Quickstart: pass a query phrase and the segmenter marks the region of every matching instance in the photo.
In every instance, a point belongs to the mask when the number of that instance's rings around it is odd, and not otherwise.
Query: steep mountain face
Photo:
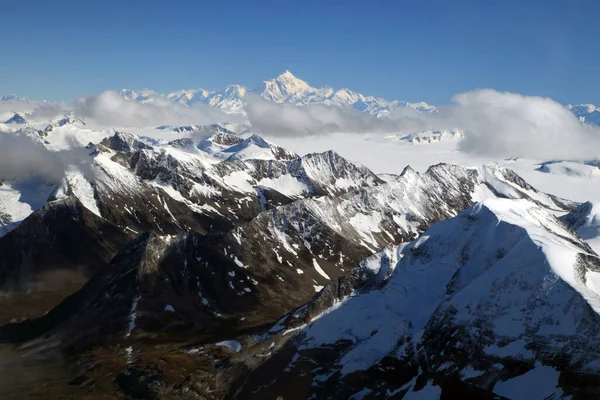
[[[382,182],[366,168],[357,166],[332,153],[300,157],[255,135],[245,139],[227,132],[219,132],[207,138],[175,140],[164,146],[149,145],[132,135],[119,133],[101,142],[94,150],[92,168],[94,174],[93,195],[88,197],[91,209],[97,208],[100,215],[119,225],[139,232],[151,229],[160,234],[193,231],[205,232],[209,229],[226,230],[237,224],[249,221],[264,209],[290,202],[298,198],[340,194],[366,186],[378,184]]]
[[[579,229],[578,220],[589,221],[592,209],[538,191],[510,170],[494,166],[471,168],[439,163],[420,174],[408,167],[400,175],[379,176],[332,151],[299,156],[257,136],[239,136],[223,126],[213,126],[170,142],[150,140],[120,131],[88,147],[80,161],[67,166],[63,182],[40,191],[39,204],[32,203],[0,240],[0,289],[13,295],[47,290],[66,279],[77,283],[77,290],[53,308],[37,308],[34,318],[0,327],[0,343],[24,343],[33,354],[65,353],[91,396],[101,393],[99,381],[109,376],[127,396],[142,386],[146,397],[265,398],[283,396],[348,398],[363,389],[380,398],[412,390],[460,390],[487,395],[497,389],[497,381],[528,370],[537,362],[548,362],[537,353],[525,362],[491,354],[489,348],[523,339],[529,345],[539,338],[533,321],[519,335],[501,331],[509,316],[517,321],[517,304],[545,307],[532,301],[543,297],[536,282],[560,285],[566,275],[551,281],[549,276],[528,278],[533,264],[553,268],[561,254],[572,254],[567,263],[582,279],[564,284],[592,299],[597,259],[590,248],[548,213],[567,213],[572,228]],[[9,180],[0,195],[16,209],[24,191]],[[485,372],[485,383],[460,378],[467,367]],[[182,361],[176,372],[163,370],[165,355]],[[507,270],[513,271],[500,282],[479,284],[482,279]],[[583,313],[587,303],[565,295],[559,298]],[[566,331],[570,347],[589,331]],[[465,332],[473,325],[480,329],[471,335],[483,344],[471,347]],[[535,321],[555,324],[546,308]],[[447,346],[447,366],[434,356],[442,351]],[[185,372],[188,362],[199,367],[194,373]],[[461,334],[460,345],[447,332]],[[556,312],[559,300],[549,300]],[[427,231],[436,222],[453,218]],[[484,205],[463,211],[484,200]]]
[[[52,290],[63,285],[65,276],[68,282],[82,284],[105,265],[121,247],[125,245],[133,237],[107,221],[100,218],[89,211],[74,197],[69,197],[62,200],[51,201],[28,217],[15,229],[0,239],[0,291]]]
[[[192,301],[190,297],[180,298],[194,287],[195,304],[214,304],[211,318],[220,315],[208,331],[188,328],[188,333],[201,333],[218,340],[216,335],[226,331],[230,335],[271,322],[305,301],[334,279],[347,273],[358,261],[389,244],[410,241],[433,223],[453,216],[480,199],[497,197],[524,198],[553,210],[567,210],[571,204],[538,192],[510,171],[495,167],[472,169],[443,164],[436,165],[421,175],[408,168],[396,179],[384,182],[364,167],[352,164],[333,152],[312,154],[289,161],[268,160],[224,161],[208,167],[155,149],[130,135],[118,133],[96,146],[94,195],[87,198],[90,214],[131,235],[146,230],[162,236],[150,240],[155,244],[161,242],[169,244],[158,246],[168,262],[157,258],[153,271],[167,271],[174,291],[169,300],[172,307]],[[184,197],[190,181],[197,185],[200,179],[215,192],[205,197]],[[111,268],[100,282],[112,282],[124,274],[135,262],[119,262],[120,268]],[[129,308],[128,299],[136,298],[137,293],[117,295],[120,306],[109,302],[99,307]],[[166,304],[151,302],[146,312],[160,316]],[[196,317],[171,311],[185,326]],[[231,207],[238,198],[244,198],[243,207],[225,209],[228,200]],[[223,196],[210,210],[206,203],[211,196]],[[84,191],[71,183],[71,200]],[[248,190],[238,183],[243,178],[253,183]],[[232,318],[244,318],[234,328],[228,325]],[[160,323],[147,325],[161,334]],[[156,278],[163,286],[169,279]],[[230,186],[233,174],[237,185]],[[293,187],[302,183],[301,191]]]
[[[455,218],[436,224],[415,241],[385,250],[367,259],[348,275],[330,283],[313,300],[281,320],[264,337],[264,345],[246,350],[251,354],[261,352],[271,342],[267,361],[252,366],[250,354],[238,355],[237,360],[253,370],[233,398],[265,398],[293,392],[299,397],[365,398],[463,396],[485,397],[494,394],[512,398],[540,398],[567,395],[587,397],[600,390],[595,349],[598,339],[600,292],[594,283],[600,267],[598,256],[580,239],[545,210],[526,200],[503,200],[493,199],[461,213]]]
[[[574,209],[569,213],[561,217],[560,220],[569,226],[572,230],[576,231],[579,236],[586,241],[595,252],[600,254],[600,205],[596,202],[585,202]]]
[[[311,87],[304,81],[297,78],[289,71],[286,71],[274,79],[265,81],[261,96],[266,99],[277,103],[290,102],[295,103],[299,102],[308,95],[313,95],[317,90]],[[330,93],[330,90],[325,90],[325,93]]]
[[[161,235],[180,235],[186,233],[230,233],[223,241],[228,245],[236,242],[231,233],[236,228],[236,235],[247,236],[249,241],[273,248],[279,254],[269,254],[268,262],[278,266],[280,257],[291,264],[306,265],[308,269],[326,271],[310,278],[308,288],[325,284],[330,276],[336,277],[363,257],[388,244],[411,240],[434,222],[451,217],[475,202],[491,197],[528,198],[545,207],[557,210],[569,210],[573,204],[538,192],[511,171],[494,167],[471,169],[442,164],[432,167],[423,176],[408,168],[398,177],[385,182],[366,168],[348,161],[334,152],[318,153],[299,157],[256,136],[243,139],[231,133],[220,131],[208,137],[183,139],[163,145],[152,145],[133,135],[118,132],[90,148],[89,172],[73,166],[68,170],[62,187],[57,190],[54,186],[41,183],[32,186],[30,199],[23,195],[26,191],[11,182],[5,182],[0,204],[11,204],[11,209],[3,207],[3,233],[12,230],[30,213],[43,205],[53,190],[56,198],[74,198],[91,213],[129,235],[137,235],[149,231]],[[333,239],[317,253],[326,266],[312,269],[318,257],[310,243],[315,231]],[[229,257],[235,256],[245,265],[253,264],[252,255],[230,252]],[[260,240],[248,232],[263,232]],[[300,219],[310,225],[296,223]]]

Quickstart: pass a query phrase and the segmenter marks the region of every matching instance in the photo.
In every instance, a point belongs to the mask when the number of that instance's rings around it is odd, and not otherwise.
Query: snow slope
[[[20,180],[0,181],[0,237],[12,230],[35,210],[44,206],[50,196],[56,189],[56,185],[48,183],[41,179],[33,178],[32,179]]]

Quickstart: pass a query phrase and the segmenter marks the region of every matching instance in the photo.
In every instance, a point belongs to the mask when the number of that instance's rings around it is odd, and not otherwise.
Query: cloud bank
[[[453,97],[453,104],[441,108],[439,114],[424,114],[405,107],[392,110],[388,116],[378,118],[352,109],[314,105],[299,107],[289,104],[278,104],[269,102],[257,96],[249,97],[246,112],[249,120],[255,130],[273,136],[299,136],[338,133],[409,133],[427,129],[442,130],[462,130],[466,136],[459,144],[459,150],[467,153],[493,157],[526,157],[540,159],[586,159],[600,157],[600,128],[583,124],[565,107],[552,99],[501,92],[489,89],[482,89],[459,94]]]
[[[391,111],[388,115],[377,118],[349,107],[345,108],[320,105],[297,106],[290,104],[279,104],[267,101],[256,94],[249,93],[246,97],[245,115],[228,113],[221,109],[199,104],[189,107],[157,96],[149,103],[142,104],[132,100],[126,100],[114,91],[106,91],[94,96],[78,98],[73,104],[57,103],[41,103],[27,115],[33,119],[55,118],[70,111],[95,126],[114,128],[145,128],[163,125],[202,125],[220,122],[243,123],[247,120],[252,126],[253,131],[271,136],[296,137],[337,133],[358,134],[410,133],[427,129],[444,130],[461,129],[465,135],[459,146],[461,152],[492,157],[525,157],[544,160],[555,159],[583,159],[598,158],[600,151],[600,128],[583,124],[566,108],[553,99],[480,89],[459,94],[453,97],[452,104],[441,108],[438,114],[419,113],[412,109],[400,107]],[[2,106],[14,109],[18,104],[12,102]]]
[[[441,118],[465,131],[465,139],[458,145],[461,151],[480,155],[528,157],[542,159],[578,159],[597,158],[600,154],[600,128],[583,124],[566,108],[552,99],[501,92],[485,89],[459,94],[453,98],[455,105],[441,111]]]
[[[200,125],[231,120],[237,118],[220,109],[201,104],[190,107],[175,103],[159,97],[153,98],[153,102],[141,104],[135,101],[125,99],[113,91],[106,91],[94,96],[80,98],[75,101],[72,108],[77,116],[82,117],[98,125],[110,127],[151,127],[161,125],[182,125],[193,124]]]
[[[0,180],[11,179],[22,179],[36,176],[40,176],[52,182],[59,182],[64,175],[64,165],[56,154],[49,151],[41,144],[35,142],[25,135],[18,135],[6,133],[0,135]]]
[[[335,133],[362,133],[395,132],[399,130],[412,130],[423,129],[427,126],[425,120],[415,111],[411,109],[398,110],[392,118],[376,118],[366,113],[362,113],[350,107],[346,108],[313,104],[301,107],[286,103],[281,104],[268,101],[255,94],[248,94],[246,98],[246,111],[247,117],[254,130],[266,134],[277,136],[292,136],[315,135]]]
[[[36,178],[42,178],[51,183],[60,183],[65,175],[66,169],[71,165],[75,165],[89,180],[93,180],[93,174],[91,168],[91,160],[88,154],[88,150],[82,147],[73,146],[72,149],[53,152],[26,134],[17,132],[0,134],[0,180],[4,180]]]

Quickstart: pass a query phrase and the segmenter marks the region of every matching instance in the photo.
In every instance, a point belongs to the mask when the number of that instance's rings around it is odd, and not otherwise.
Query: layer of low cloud
[[[0,122],[5,122],[3,121],[11,117],[18,112],[24,113],[33,111],[36,105],[30,102],[18,100],[11,101],[0,101]]]
[[[247,117],[254,130],[270,135],[279,136],[292,136],[317,135],[335,133],[363,133],[394,132],[400,130],[413,130],[424,129],[427,125],[426,120],[415,111],[411,109],[396,110],[393,118],[376,118],[366,113],[360,112],[352,108],[337,107],[313,104],[299,107],[292,104],[279,104],[268,101],[257,95],[249,94],[246,98],[246,109]]]
[[[154,98],[152,103],[141,104],[135,101],[125,99],[113,91],[106,91],[94,96],[79,98],[73,105],[73,109],[76,115],[101,126],[114,127],[151,127],[161,125],[184,125],[191,124],[202,125],[225,121],[234,118],[220,109],[201,104],[189,107],[158,97]]]
[[[56,154],[49,151],[40,143],[36,143],[27,136],[8,133],[0,134],[0,180],[11,179],[20,179],[34,177],[41,177],[54,182],[59,182],[64,175],[64,165]]]
[[[24,133],[0,133],[0,180],[24,179],[33,178],[41,178],[51,183],[58,183],[62,181],[66,170],[71,165],[75,165],[89,180],[93,180],[93,175],[91,169],[91,162],[87,149],[74,145],[70,150],[50,151],[42,144]]]
[[[246,116],[227,113],[220,109],[201,104],[190,107],[169,101],[160,97],[155,97],[152,103],[141,104],[135,101],[125,99],[113,91],[103,92],[95,96],[83,97],[71,104],[59,103],[41,103],[29,112],[28,119],[51,119],[70,111],[96,126],[115,128],[139,127],[146,128],[161,125],[200,125],[221,122],[241,123],[247,118],[254,131],[271,136],[305,136],[335,133],[361,134],[370,133],[409,133],[427,129],[444,130],[461,129],[466,135],[458,147],[462,152],[491,157],[524,157],[547,160],[552,159],[581,159],[598,158],[600,146],[600,128],[584,125],[565,107],[552,99],[501,92],[489,89],[482,89],[456,95],[453,99],[453,104],[441,108],[439,114],[423,114],[409,108],[397,108],[384,117],[377,118],[349,107],[332,107],[321,105],[295,106],[291,104],[279,104],[267,101],[254,94],[247,94]],[[3,105],[3,107],[31,106],[12,102]]]
[[[527,157],[541,159],[578,159],[595,158],[600,156],[600,128],[582,124],[569,110],[559,103],[549,98],[527,96],[511,93],[504,93],[487,89],[473,91],[457,95],[452,99],[457,104],[441,111],[442,119],[465,131],[465,138],[460,144],[460,149],[465,152],[481,155]]]
[[[565,107],[553,99],[500,92],[489,89],[481,89],[460,94],[453,97],[454,104],[441,108],[438,114],[419,113],[409,108],[397,108],[387,116],[378,118],[352,109],[314,105],[296,107],[290,104],[277,104],[268,102],[256,96],[248,98],[247,115],[253,128],[271,136],[298,136],[335,133],[409,133],[427,129],[440,130],[462,130],[466,136],[459,146],[460,150],[467,153],[493,157],[526,157],[538,159],[586,159],[600,156],[600,128],[583,124]]]

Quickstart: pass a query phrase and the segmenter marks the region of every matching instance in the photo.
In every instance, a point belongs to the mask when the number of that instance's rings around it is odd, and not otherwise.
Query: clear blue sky
[[[188,1],[2,0],[0,7],[0,94],[12,93],[38,99],[67,100],[108,89],[147,88],[167,92],[183,88],[220,88],[227,84],[238,83],[251,87],[288,69],[314,86],[346,87],[369,95],[412,101],[422,100],[435,104],[448,103],[452,94],[482,87],[552,97],[563,103],[600,102],[600,45],[599,1],[537,1],[533,0],[477,1]]]

